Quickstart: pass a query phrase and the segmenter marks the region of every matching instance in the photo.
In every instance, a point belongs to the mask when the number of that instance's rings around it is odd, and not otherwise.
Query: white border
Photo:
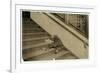
[[[37,5],[31,5],[27,4],[29,5],[24,4],[26,5],[20,4],[14,4],[14,7],[12,7],[12,46],[11,53],[12,53],[11,57],[12,55],[11,59],[12,63],[11,61],[11,66],[12,72],[16,72],[23,71],[21,72],[29,71],[33,71],[33,69],[36,70],[54,69],[59,69],[74,68],[81,68],[79,67],[83,68],[90,67],[95,65],[94,56],[95,58],[94,42],[94,29],[95,13],[93,8],[83,8],[85,7],[81,8],[74,8],[70,7],[72,8],[66,6],[62,7],[64,6],[59,7],[61,6],[49,6],[45,7],[47,6]],[[21,28],[20,23],[20,14],[21,16],[20,11],[21,9],[32,10],[38,10],[42,11],[40,10],[53,11],[61,11],[66,12],[64,11],[79,12],[84,12],[89,13],[89,37],[90,35],[89,40],[89,48],[91,48],[91,50],[89,50],[89,57],[90,57],[89,59],[79,60],[65,60],[49,61],[39,61],[29,62],[21,64],[20,61],[20,43],[21,45],[20,41],[21,37],[20,39],[20,30],[21,32],[20,26]]]

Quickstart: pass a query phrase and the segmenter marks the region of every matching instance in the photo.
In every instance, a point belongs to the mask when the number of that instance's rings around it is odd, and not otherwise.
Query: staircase
[[[69,50],[73,55],[80,59],[87,59],[88,58],[88,39],[81,34],[77,31],[68,25],[67,25],[62,21],[60,19],[49,13],[37,12],[31,12],[31,14],[30,15],[32,20],[33,20],[46,31],[51,35],[57,35],[60,39],[65,47],[65,49]],[[56,58],[59,59],[61,58]],[[86,45],[87,47],[85,47]]]
[[[60,49],[60,50],[59,52],[55,54],[55,48],[49,48],[48,45],[50,45],[53,41],[50,40],[51,35],[42,28],[30,18],[26,18],[28,17],[24,18],[23,17],[22,24],[22,28],[23,26],[22,31],[22,52],[23,60],[26,61],[42,60],[46,60],[59,59],[76,59],[76,55],[75,57],[71,52],[64,48],[65,49]],[[69,56],[66,56],[67,55]]]

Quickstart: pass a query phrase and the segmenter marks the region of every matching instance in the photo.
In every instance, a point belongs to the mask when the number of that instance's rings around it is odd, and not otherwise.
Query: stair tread
[[[77,59],[76,56],[75,56],[70,53],[68,54],[66,54],[56,59]]]
[[[29,31],[21,31],[24,33],[35,33],[42,32],[46,32],[43,30],[31,30],[33,31],[27,30]]]
[[[22,27],[27,28],[41,28],[39,25],[30,23],[31,24],[27,23],[23,23]]]
[[[31,58],[39,55],[44,54],[49,52],[54,51],[53,47],[52,49],[46,50],[41,49],[36,51],[33,51],[27,54],[24,54],[23,57],[25,59]]]
[[[39,41],[36,40],[34,41],[23,41],[23,44],[21,45],[25,46],[35,44],[33,45],[45,42],[45,40],[37,40]]]
[[[45,32],[39,32],[37,33],[23,33],[23,35],[32,35],[43,34],[49,34]]]
[[[23,41],[31,41],[36,40],[47,39],[50,37],[48,36],[45,36],[41,37],[37,37],[33,38],[23,39]]]
[[[63,50],[59,51],[56,55],[54,52],[50,53],[52,52],[44,54],[36,57],[32,59],[35,60],[33,59],[38,60],[45,60],[50,59],[48,60],[55,58],[55,59],[58,58],[63,55],[69,53],[69,51]]]
[[[36,27],[38,28],[23,28],[23,30],[35,30],[35,29],[39,30],[43,29],[42,30],[44,29],[40,28]]]
[[[33,48],[43,46],[50,44],[52,42],[45,42],[41,43],[33,45],[23,46],[23,50],[30,48]]]
[[[22,27],[27,28],[39,28],[39,26],[37,25],[31,24],[27,25],[29,24],[26,25],[24,23]]]
[[[35,34],[37,35],[32,34],[34,35],[26,35],[22,36],[24,40],[25,39],[34,38],[45,37],[51,37],[47,34]]]

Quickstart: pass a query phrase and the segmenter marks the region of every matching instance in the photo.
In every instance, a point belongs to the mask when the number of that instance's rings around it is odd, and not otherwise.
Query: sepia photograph
[[[96,67],[96,61],[98,60],[95,60],[97,56],[96,55],[96,47],[95,38],[97,31],[95,31],[96,21],[97,19],[95,13],[96,15],[95,7],[91,5],[89,5],[89,2],[86,2],[88,4],[81,4],[77,2],[65,0],[64,1],[60,0],[59,1],[55,0],[51,1],[52,0],[45,0],[41,1],[37,0],[36,1],[30,0],[13,0],[11,4],[11,10],[10,14],[11,14],[10,22],[11,26],[10,27],[11,35],[10,40],[11,38],[11,48],[10,52],[11,62],[10,60],[11,66],[10,64],[11,73],[22,73],[29,72],[27,73],[34,72],[41,72],[45,73],[44,70],[47,73],[49,72],[51,73],[51,71],[55,73],[56,71],[64,73],[63,71],[65,71],[65,73],[70,71],[75,72],[74,70],[81,72],[80,70],[84,70],[83,71],[83,73],[85,69],[92,71],[91,70],[90,68],[94,68],[95,65]],[[84,1],[79,1],[83,3],[84,3]]]
[[[21,14],[22,22],[22,33],[22,42],[21,40],[22,46],[22,57],[23,61],[33,61],[50,60],[67,60],[84,59],[88,59],[89,57],[89,51],[88,53],[89,47],[88,41],[89,37],[89,15],[87,14],[78,13],[74,12],[58,12],[40,11],[22,11],[22,16]]]

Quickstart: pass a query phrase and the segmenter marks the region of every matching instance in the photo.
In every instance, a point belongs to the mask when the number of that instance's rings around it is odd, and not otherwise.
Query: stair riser
[[[48,47],[48,45],[46,44],[42,45],[37,46],[33,45],[26,47],[28,46],[24,47],[23,45],[23,49],[33,48],[37,48]]]
[[[24,32],[29,31],[27,32],[36,31],[45,31],[41,29],[27,29],[29,30],[24,29],[23,32],[26,31]]]
[[[44,30],[39,27],[35,28],[30,27],[32,28],[25,27],[27,28],[23,28],[23,30],[37,30],[35,29],[40,30],[38,29]]]
[[[45,41],[43,40],[37,40],[39,41],[35,40],[37,41],[24,41],[22,45],[24,46],[22,47],[30,45],[34,44],[33,45],[37,44],[42,43]]]
[[[67,51],[62,49],[62,50],[60,50],[59,51],[56,55],[55,52],[55,50],[47,53],[45,53],[41,55],[31,58],[30,60],[53,60],[51,59],[56,58],[60,57],[65,54],[66,52],[66,54],[70,53],[68,52]],[[59,53],[63,50],[63,52],[62,52],[61,56],[60,54],[59,56]],[[56,56],[58,55],[58,57]],[[64,54],[63,54],[63,53],[64,53]]]
[[[49,35],[45,34],[43,35],[40,34],[36,35],[29,35],[23,36],[23,39],[33,38],[44,37],[49,37]]]
[[[48,45],[46,45],[44,46],[33,48],[26,49],[22,51],[23,56],[25,54],[31,53],[29,52],[34,52],[41,49],[43,50],[47,50],[43,48],[48,48]]]
[[[56,51],[54,50],[53,50],[49,52],[47,50],[47,53],[40,54],[40,55],[34,56],[33,57],[31,56],[28,58],[26,58],[24,57],[25,60],[32,60],[30,59],[34,60],[32,59],[37,60],[38,58],[38,56],[40,57],[42,55],[50,53],[54,53]],[[53,59],[51,58],[50,58],[48,59]],[[47,60],[46,58],[45,60]],[[24,55],[23,54],[23,56],[24,56]],[[41,58],[41,60],[42,60],[42,59]]]
[[[29,22],[24,22],[23,21],[22,26],[34,26],[41,27],[37,25],[39,24],[35,23]]]
[[[27,25],[24,25],[21,27],[26,28],[39,28],[41,27],[34,25],[29,25],[31,24]]]
[[[56,60],[67,59],[77,59],[77,57],[76,57],[70,53],[68,54],[66,54],[58,58],[56,58]]]
[[[40,32],[36,33],[23,33],[23,36],[34,36],[37,35],[35,36],[42,35],[47,35],[51,36],[46,32]]]
[[[23,33],[34,33],[43,32],[45,31],[35,30],[33,31],[23,31]]]

